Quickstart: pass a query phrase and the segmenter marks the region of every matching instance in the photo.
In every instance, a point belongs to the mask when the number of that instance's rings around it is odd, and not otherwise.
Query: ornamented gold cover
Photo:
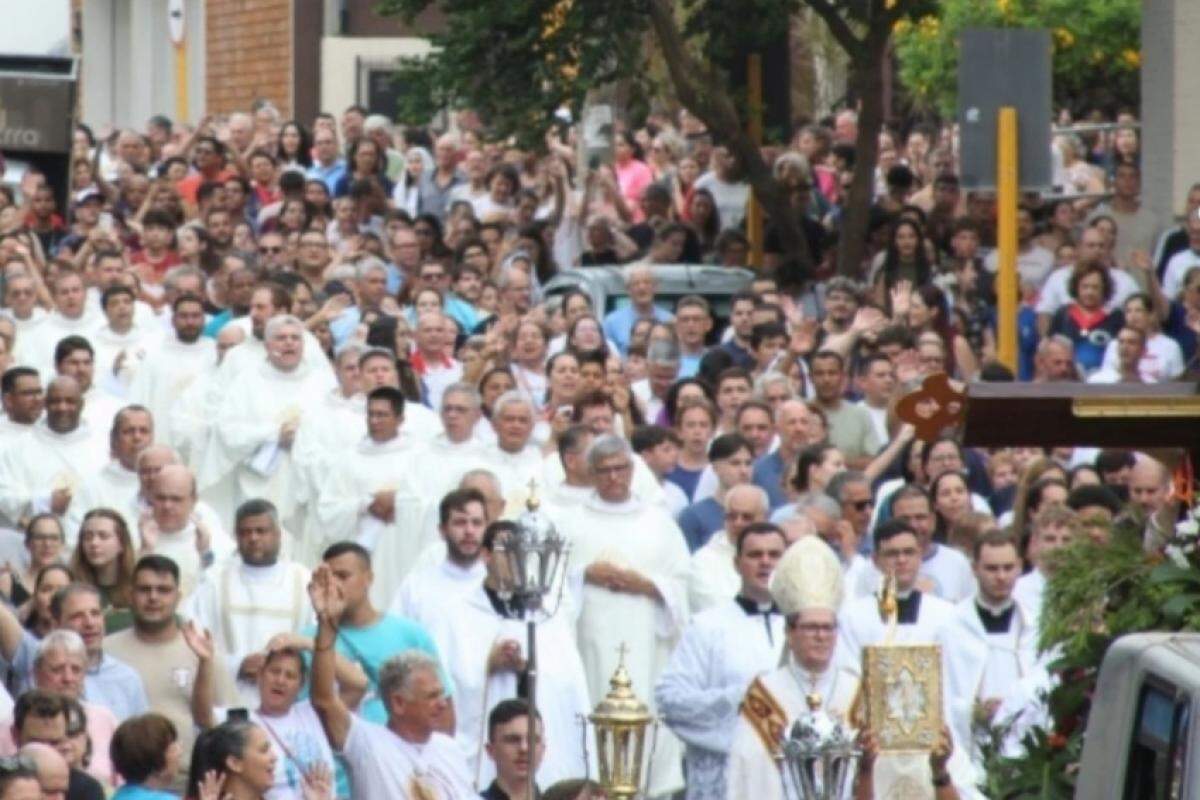
[[[863,687],[867,728],[874,733],[882,752],[929,751],[935,746],[942,728],[943,712],[941,653],[938,645],[879,645],[865,647],[863,653]]]

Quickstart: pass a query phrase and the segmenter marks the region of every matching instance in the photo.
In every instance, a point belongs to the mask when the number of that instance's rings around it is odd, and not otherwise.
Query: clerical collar
[[[734,597],[735,601],[747,615],[760,615],[777,614],[781,613],[779,608],[774,602],[766,603],[757,602],[740,594]]]
[[[982,625],[986,633],[993,634],[1007,633],[1010,629],[1015,608],[1011,600],[1003,608],[987,605],[981,598],[976,598],[976,610]]]
[[[516,598],[512,598],[506,601],[494,590],[485,584],[483,590],[489,601],[494,611],[503,618],[508,619],[523,619],[523,603]]]
[[[899,624],[915,624],[918,620],[921,596],[921,592],[917,590],[913,590],[905,597],[901,597],[897,596],[898,614],[897,620]]]

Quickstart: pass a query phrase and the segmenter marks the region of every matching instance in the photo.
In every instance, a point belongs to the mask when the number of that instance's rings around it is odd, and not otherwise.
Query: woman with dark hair
[[[273,787],[277,757],[273,743],[264,729],[243,719],[226,722],[203,732],[197,737],[193,749],[185,797],[192,800],[264,800],[267,792]]]
[[[421,253],[421,262],[434,260],[441,261],[447,260],[451,255],[443,240],[443,227],[436,215],[425,213],[416,217],[413,224],[413,231],[417,238]]]
[[[661,411],[654,423],[666,427],[673,427],[677,410],[686,402],[705,401],[716,407],[716,397],[713,389],[703,379],[692,377],[678,380],[669,387]]]
[[[876,302],[883,307],[889,307],[889,294],[902,281],[908,281],[910,285],[919,287],[928,284],[933,274],[924,234],[919,225],[910,219],[899,219],[893,225],[886,250],[882,254],[871,280]]]
[[[177,250],[182,264],[199,268],[207,275],[211,277],[218,271],[221,265],[221,260],[215,248],[215,243],[208,231],[203,227],[193,222],[179,227],[176,232]]]
[[[171,790],[182,762],[182,750],[175,727],[169,719],[159,713],[148,713],[126,719],[114,732],[110,746],[110,752],[114,767],[125,783],[113,796],[112,800],[174,800],[178,796]]]
[[[645,162],[642,149],[629,130],[620,130],[614,141],[614,160],[613,167],[620,192],[633,218],[633,223],[641,222],[644,218],[640,203],[643,192],[654,181],[653,172]]]
[[[351,143],[347,151],[347,170],[334,185],[334,197],[342,197],[348,195],[353,184],[361,180],[371,181],[381,190],[384,198],[392,197],[393,185],[386,175],[386,155],[380,146],[371,137],[363,136]]]
[[[409,402],[421,403],[422,395],[420,381],[410,362],[410,349],[411,331],[407,321],[401,318],[382,315],[369,324],[366,339],[366,345],[389,350],[395,357],[395,366],[398,374],[399,388]]]
[[[510,370],[506,367],[494,367],[483,374],[479,382],[479,389],[481,397],[481,410],[483,420],[490,420],[493,405],[496,399],[507,392],[517,388],[517,384]]]
[[[518,171],[510,165],[502,163],[494,167],[487,173],[486,180],[488,192],[472,201],[472,207],[476,217],[482,224],[497,216],[503,216],[506,222],[514,207],[516,196],[520,188],[520,180]]]
[[[701,187],[693,192],[689,202],[689,215],[690,227],[698,244],[700,260],[709,262],[715,253],[717,239],[721,232],[720,215],[714,198],[710,190]]]
[[[276,148],[276,155],[283,169],[291,169],[303,172],[312,166],[312,137],[308,130],[296,120],[288,120],[280,128]]]
[[[0,584],[0,588],[14,606],[19,606],[28,601],[33,594],[36,578],[44,568],[60,562],[65,539],[63,528],[57,517],[50,513],[42,513],[33,516],[26,524],[24,530],[24,545],[29,557],[28,567],[20,570],[13,570],[10,566],[8,573],[11,578],[11,585],[6,587]]]
[[[968,514],[972,513],[971,493],[964,473],[956,471],[945,471],[938,475],[933,481],[930,487],[930,496],[936,518],[935,537],[936,541],[947,541],[951,527],[960,521]]]
[[[56,624],[51,609],[51,603],[54,596],[73,581],[73,577],[68,567],[58,562],[42,568],[36,575],[32,595],[18,610],[18,616],[22,621],[24,626],[31,634],[40,639],[55,628]]]
[[[309,229],[312,218],[312,211],[306,201],[300,198],[285,198],[281,204],[279,213],[269,224],[264,226],[264,231],[275,231],[285,236],[301,233]]]
[[[133,575],[136,557],[128,525],[120,514],[109,508],[95,508],[86,513],[81,523],[77,544],[70,561],[71,570],[76,580],[94,586],[99,590],[103,607],[109,609],[128,609],[130,605]]]
[[[1073,271],[1069,279],[1068,290],[1073,302],[1058,309],[1050,321],[1049,334],[1066,336],[1073,344],[1076,363],[1085,376],[1101,368],[1105,350],[1124,325],[1124,314],[1118,309],[1110,311],[1106,306],[1116,290],[1108,267],[1093,262]]]
[[[823,493],[834,476],[846,469],[844,456],[837,447],[830,444],[815,444],[804,448],[798,457],[795,471],[791,478],[790,485],[798,496],[811,493]]]
[[[893,313],[902,324],[906,324],[915,338],[924,333],[932,332],[940,338],[946,353],[946,372],[966,380],[972,379],[978,371],[978,364],[969,342],[954,327],[948,312],[949,307],[945,293],[935,284],[926,284],[911,290],[908,283],[901,283],[892,291]]]

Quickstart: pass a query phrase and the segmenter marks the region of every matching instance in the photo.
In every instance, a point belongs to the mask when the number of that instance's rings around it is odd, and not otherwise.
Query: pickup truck
[[[1109,648],[1103,661],[1089,715],[1075,800],[1200,800],[1200,743],[1191,725],[1192,716],[1200,711],[1200,633],[1141,633],[1122,637]]]

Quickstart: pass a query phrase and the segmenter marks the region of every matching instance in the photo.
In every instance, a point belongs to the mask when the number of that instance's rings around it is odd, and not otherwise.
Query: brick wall
[[[286,118],[292,114],[293,101],[292,92],[293,38],[291,0],[206,0],[206,80],[207,112],[226,113],[238,110],[248,110],[252,101],[260,97],[271,100]]]

